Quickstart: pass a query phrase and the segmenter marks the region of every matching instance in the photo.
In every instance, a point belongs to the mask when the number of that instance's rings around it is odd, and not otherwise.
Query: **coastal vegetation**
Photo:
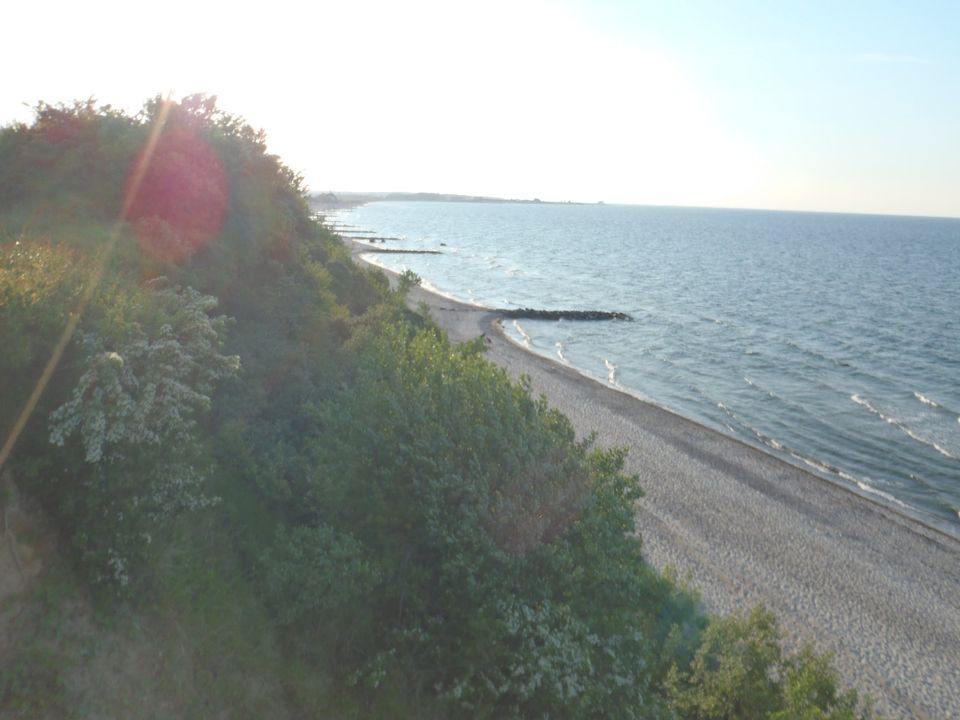
[[[726,619],[706,616],[692,590],[646,564],[633,518],[643,479],[623,474],[624,450],[600,450],[576,436],[568,420],[484,358],[482,340],[454,346],[427,316],[409,310],[404,298],[418,278],[407,274],[393,291],[380,271],[355,265],[338,237],[310,215],[301,179],[266,149],[265,137],[203,95],[174,102],[154,98],[135,117],[91,101],[37,107],[35,121],[0,130],[0,439],[16,440],[0,471],[5,582],[0,583],[0,717],[459,717],[855,719],[872,716],[854,692],[841,689],[829,659],[809,649],[784,652],[775,617],[759,608]]]

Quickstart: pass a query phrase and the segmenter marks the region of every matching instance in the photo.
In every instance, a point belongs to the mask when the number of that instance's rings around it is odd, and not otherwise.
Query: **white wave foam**
[[[800,460],[809,466],[821,472],[829,472],[829,468],[823,464],[809,459],[802,456],[796,454],[792,454],[792,456]]]
[[[619,384],[616,379],[617,365],[604,358],[604,363],[608,371],[608,381],[610,385],[618,386]]]
[[[469,296],[467,302],[469,304],[475,307],[487,309],[485,305],[477,300],[474,296],[473,290],[468,288],[467,292]]]
[[[881,497],[885,500],[895,504],[906,509],[913,509],[911,506],[897,498],[891,494],[876,488],[864,481],[844,471],[826,464],[813,460],[795,452],[790,452],[791,456],[795,459],[800,461],[822,474],[835,475],[859,487],[863,491]]]
[[[914,394],[915,398],[925,405],[936,408],[941,406],[937,402],[927,397],[920,393],[915,391]]]
[[[917,434],[903,423],[895,418],[885,414],[874,406],[867,400],[856,394],[849,396],[853,402],[864,407],[872,413],[876,415],[889,424],[899,429],[914,440],[934,449],[943,456],[953,459],[957,459],[955,455],[935,442],[927,439]]]
[[[842,478],[851,482],[855,483],[860,482],[857,478],[843,471],[838,469],[837,474]]]
[[[785,446],[774,438],[769,436],[746,422],[722,402],[717,402],[717,406],[728,416],[737,423],[747,430],[753,433],[762,444],[777,451],[785,451]],[[734,434],[740,434],[733,430]]]
[[[532,340],[528,333],[526,332],[517,320],[514,320],[512,324],[517,331],[521,336],[523,340],[524,345],[528,348],[532,346]]]
[[[450,293],[441,290],[427,280],[422,278],[421,279],[420,286],[425,290],[453,301],[464,302],[464,300]],[[471,302],[469,299],[465,302]]]
[[[827,463],[812,459],[790,449],[790,456],[813,468],[822,474],[829,475],[835,475],[854,483],[860,482],[860,480]]]
[[[862,481],[856,480],[855,482],[860,489],[868,493],[874,494],[890,502],[892,502],[904,508],[910,509],[910,506],[892,495],[876,488]]]

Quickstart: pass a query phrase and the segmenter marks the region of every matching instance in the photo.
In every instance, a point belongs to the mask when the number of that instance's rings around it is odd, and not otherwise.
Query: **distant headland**
[[[569,201],[546,201],[539,198],[527,199],[514,199],[484,196],[426,192],[372,192],[329,191],[312,193],[308,197],[309,202],[317,208],[330,209],[356,206],[375,201],[412,201],[445,202],[496,203],[571,205],[604,204],[602,200],[598,203],[589,203]]]

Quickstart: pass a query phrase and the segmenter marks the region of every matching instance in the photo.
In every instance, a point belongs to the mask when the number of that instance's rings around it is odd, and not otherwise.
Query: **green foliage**
[[[122,328],[108,327],[106,336],[89,332],[81,337],[87,369],[80,378],[70,400],[51,413],[51,442],[62,447],[70,434],[79,433],[82,439],[86,461],[90,463],[121,461],[130,448],[140,445],[174,447],[190,442],[198,414],[210,408],[212,391],[218,381],[239,371],[239,357],[219,354],[228,322],[226,316],[210,317],[207,313],[218,305],[216,298],[202,295],[192,289],[169,288],[156,292],[151,300],[153,329],[133,320]]]
[[[753,719],[786,720],[854,720],[871,716],[870,706],[861,706],[856,691],[839,693],[836,675],[827,656],[818,656],[808,645],[796,654],[785,656],[781,646],[781,633],[773,615],[762,608],[756,608],[749,615],[715,619],[709,625],[692,664],[686,673],[674,667],[668,682],[673,706],[678,716],[685,720],[749,720]]]
[[[35,120],[31,125],[19,124],[0,130],[0,212],[15,210],[30,220],[27,230],[35,230],[34,222],[64,224],[80,219],[93,218],[107,220],[115,218],[121,207],[125,177],[138,149],[145,141],[146,133],[141,123],[106,105],[99,106],[93,98],[66,105],[40,102],[35,108]]]
[[[746,619],[730,618],[713,622],[704,634],[703,641],[695,656],[688,680],[690,687],[686,692],[679,690],[675,693],[675,705],[681,717],[706,720],[766,718],[777,706],[779,698],[779,685],[771,670],[779,664],[781,656],[780,639],[773,615],[758,608]]]
[[[43,717],[58,716],[69,709],[62,677],[64,660],[54,652],[40,647],[32,647],[17,658],[18,662],[13,666],[0,669],[0,708],[8,707],[15,717]]]
[[[0,602],[3,612],[0,619],[0,718],[75,718],[87,716],[77,702],[71,677],[89,659],[92,647],[89,629],[91,624],[83,609],[85,592],[66,564],[51,556],[43,573],[24,596],[5,596]],[[34,526],[33,530],[43,537],[47,530]]]
[[[421,277],[411,270],[407,269],[402,272],[398,278],[398,293],[401,298],[406,296],[410,289],[421,284]]]
[[[832,665],[831,655],[817,655],[809,645],[804,645],[799,652],[788,657],[784,660],[783,703],[782,709],[771,715],[771,720],[864,720],[873,717],[872,705],[869,700],[861,702],[857,692],[853,690],[840,691],[838,675]]]
[[[633,504],[640,494],[636,479],[621,475],[622,452],[589,452],[587,443],[576,443],[569,421],[484,359],[478,343],[455,347],[439,334],[400,323],[385,326],[359,346],[356,376],[348,387],[317,407],[309,477],[290,496],[290,512],[304,524],[291,534],[280,534],[263,572],[280,620],[295,623],[302,654],[324,646],[339,659],[340,686],[354,685],[378,707],[387,707],[399,693],[437,694],[449,707],[481,716],[644,716],[662,705],[650,683],[659,671],[671,627],[698,623],[696,607],[644,565],[633,529]],[[345,638],[336,618],[359,618]],[[304,622],[304,609],[328,622]]]
[[[88,264],[68,249],[22,236],[12,242],[0,244],[0,347],[5,348],[0,355],[0,408],[0,429],[5,437],[16,415],[20,411],[66,323],[70,312],[78,301]]]
[[[273,598],[278,610],[278,621],[284,625],[306,624],[315,628],[337,627],[337,613],[353,607],[379,583],[379,574],[374,565],[366,559],[362,545],[350,536],[327,527],[300,527],[289,531],[279,528],[272,552],[264,558],[268,596]]]
[[[75,529],[74,541],[97,580],[124,587],[130,582],[134,564],[161,525],[179,513],[208,506],[213,501],[202,492],[203,475],[194,467],[201,462],[196,433],[198,415],[209,409],[215,383],[239,370],[239,358],[220,355],[227,318],[207,315],[217,302],[190,289],[171,288],[154,292],[148,307],[151,314],[140,322],[132,320],[122,327],[109,322],[103,334],[87,333],[81,339],[85,369],[69,400],[50,414],[50,442],[62,448],[76,435],[84,463],[76,468],[76,477],[62,490],[60,508],[71,518]]]

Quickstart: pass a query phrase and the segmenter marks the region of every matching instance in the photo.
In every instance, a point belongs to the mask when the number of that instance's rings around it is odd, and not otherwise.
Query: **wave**
[[[787,338],[779,341],[784,345],[812,359],[818,363],[828,363],[840,368],[849,369],[858,372],[861,370],[849,360],[835,357],[819,350],[808,347],[791,338]]]
[[[927,439],[917,434],[902,422],[891,416],[887,415],[881,411],[864,398],[857,394],[854,394],[849,397],[853,402],[865,408],[889,424],[899,429],[912,439],[927,446],[932,448],[945,457],[953,459],[958,457],[935,442]]]
[[[892,502],[906,509],[914,509],[910,506],[889,493],[880,490],[862,481],[857,481],[856,483],[859,488],[864,491],[881,497],[885,500]]]
[[[530,336],[523,328],[517,320],[514,320],[512,324],[517,331],[523,339],[523,344],[528,348],[532,347],[532,339]]]
[[[425,290],[450,300],[457,302],[474,305],[478,307],[486,307],[471,298],[465,298],[459,297],[451,293],[441,290],[427,280],[421,278],[420,286]],[[386,269],[393,269],[387,266],[366,257],[364,259],[372,264],[378,265]],[[393,271],[402,273],[402,269]]]
[[[914,391],[913,396],[919,401],[923,404],[931,407],[936,408],[940,407],[939,403],[929,398],[918,392]]]
[[[838,476],[849,482],[860,485],[863,481],[845,472],[834,466],[824,462],[810,458],[790,449],[789,454],[795,459],[800,461],[822,474],[828,474]]]
[[[722,402],[717,402],[716,405],[727,415],[742,428],[753,434],[764,445],[777,451],[790,451],[781,442],[757,429],[745,421]],[[724,424],[735,434],[740,434],[726,423]]]
[[[472,289],[467,290],[468,295],[467,304],[483,309],[487,309],[487,306],[475,298],[474,293]]]
[[[758,386],[755,381],[748,377],[744,376],[743,378],[746,383],[757,390],[764,393],[769,397],[780,401],[786,403],[784,399],[771,390]]]
[[[936,400],[919,392],[915,391],[912,393],[918,401],[924,405],[935,409],[940,413],[951,415],[956,415],[957,411],[950,407],[945,406]],[[960,422],[960,416],[958,416],[956,421]]]
[[[719,318],[709,315],[701,314],[697,316],[702,322],[711,323],[725,328],[734,330],[739,329],[736,324],[729,320],[724,318]]]
[[[839,477],[855,485],[862,491],[879,497],[889,502],[908,510],[915,510],[917,509],[889,493],[875,487],[867,482],[831,465],[814,460],[792,450],[790,456],[802,462],[822,474],[831,474]]]
[[[795,460],[807,466],[820,475],[838,477],[858,487],[864,491],[880,497],[887,501],[909,510],[914,510],[915,508],[883,490],[878,489],[861,479],[831,464],[805,456],[748,424],[733,411],[722,402],[716,402],[717,406],[737,424],[743,428],[753,433],[761,443],[779,452],[786,453]],[[728,423],[723,424],[736,435],[734,428]],[[746,379],[752,385],[753,383]]]
[[[616,378],[616,374],[619,367],[606,358],[604,358],[604,364],[608,371],[608,383],[619,388],[619,384]]]

